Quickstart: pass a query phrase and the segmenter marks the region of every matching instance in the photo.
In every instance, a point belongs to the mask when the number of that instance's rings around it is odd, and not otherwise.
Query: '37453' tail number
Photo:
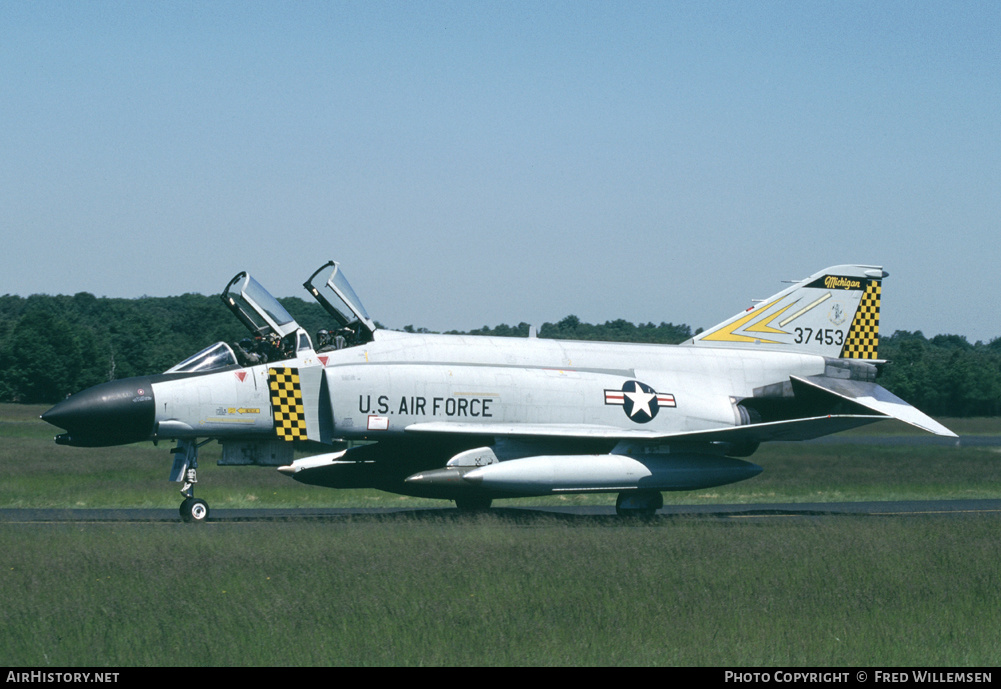
[[[844,331],[840,329],[827,329],[795,328],[794,331],[796,336],[794,342],[798,344],[808,343],[812,340],[819,344],[834,345],[844,345]]]

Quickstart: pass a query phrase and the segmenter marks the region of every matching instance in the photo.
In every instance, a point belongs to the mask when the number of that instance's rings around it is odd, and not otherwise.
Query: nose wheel
[[[187,522],[203,522],[207,520],[210,512],[206,501],[188,496],[181,504],[179,510],[182,521]]]

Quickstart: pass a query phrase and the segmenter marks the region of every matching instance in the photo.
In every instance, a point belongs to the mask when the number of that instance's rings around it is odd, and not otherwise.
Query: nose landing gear
[[[180,491],[184,498],[180,506],[179,511],[182,521],[200,523],[208,519],[210,512],[209,507],[206,501],[194,497],[194,485],[197,481],[197,462],[198,448],[211,441],[207,439],[201,443],[180,439],[171,451],[175,456],[170,478],[171,481],[178,482],[185,481]]]

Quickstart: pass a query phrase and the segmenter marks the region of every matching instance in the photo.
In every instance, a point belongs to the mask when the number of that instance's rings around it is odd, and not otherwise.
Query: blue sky
[[[371,315],[389,327],[469,328],[505,323],[556,321],[571,313],[586,321],[676,322],[705,328],[825,266],[856,262],[886,267],[881,329],[965,334],[972,341],[1001,337],[1001,311],[996,302],[1001,230],[1001,4],[994,2],[272,2],[6,2],[0,8],[0,294],[75,293],[128,297],[220,292],[233,274],[247,269],[277,296],[306,296],[300,284],[322,262],[339,259]]]

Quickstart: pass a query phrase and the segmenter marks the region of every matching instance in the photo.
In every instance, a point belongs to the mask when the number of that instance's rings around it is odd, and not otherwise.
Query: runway
[[[1001,514],[1001,499],[969,500],[892,501],[711,505],[667,505],[654,516],[653,521],[684,517],[699,517],[732,520],[767,520],[840,516],[879,517],[936,516],[967,517],[982,515]],[[429,507],[425,508],[298,508],[248,509],[213,509],[207,523],[221,523],[347,521],[360,518],[393,519],[465,519],[477,517],[450,507]],[[0,524],[33,523],[140,523],[181,523],[177,509],[84,509],[8,508],[0,510]],[[613,506],[584,506],[568,507],[527,506],[495,507],[487,513],[516,520],[556,517],[584,523],[595,520],[618,519]]]

